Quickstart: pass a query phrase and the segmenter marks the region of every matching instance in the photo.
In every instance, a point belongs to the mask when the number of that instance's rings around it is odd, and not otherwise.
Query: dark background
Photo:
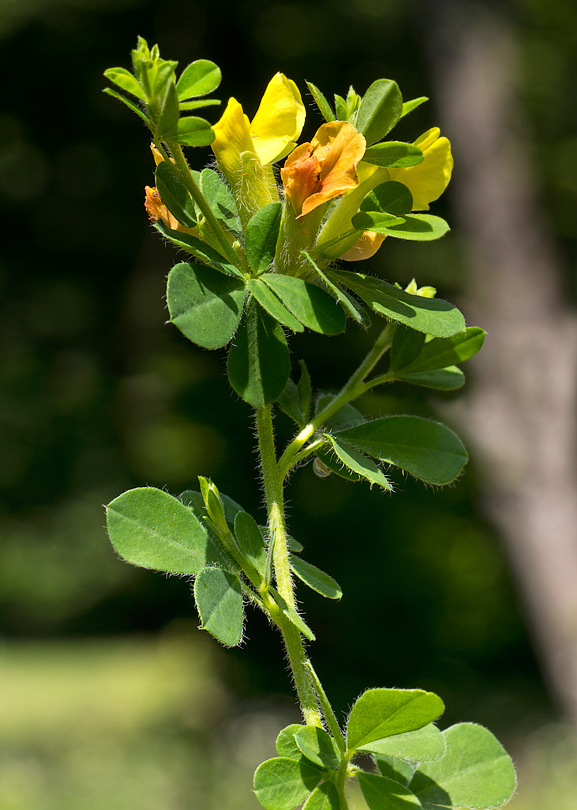
[[[0,185],[2,216],[0,279],[0,628],[5,642],[155,634],[195,613],[187,582],[127,567],[114,557],[105,533],[102,505],[133,485],[165,486],[174,494],[194,485],[197,474],[211,475],[220,488],[256,515],[260,511],[250,410],[228,389],[222,353],[197,350],[166,322],[164,282],[175,255],[153,232],[143,210],[143,187],[154,179],[147,134],[137,117],[102,92],[106,67],[130,65],[130,51],[140,34],[183,68],[196,58],[210,58],[222,66],[223,82],[215,96],[239,98],[250,118],[270,77],[279,69],[297,82],[309,108],[304,137],[310,137],[321,122],[304,90],[306,78],[326,92],[345,95],[350,83],[362,94],[376,77],[395,78],[406,99],[427,94],[432,100],[403,121],[394,135],[410,141],[439,121],[429,75],[427,4],[398,0],[320,0],[314,3],[201,3],[184,0],[21,1],[0,6],[2,98],[0,112]],[[454,487],[436,492],[395,473],[396,493],[391,496],[331,477],[320,481],[308,466],[294,474],[289,492],[290,531],[306,546],[306,558],[337,577],[346,595],[338,605],[298,591],[318,639],[310,651],[335,706],[343,712],[366,686],[424,687],[439,692],[448,705],[444,725],[463,719],[484,723],[510,738],[556,714],[542,679],[500,540],[479,506],[476,458]],[[514,35],[521,55],[517,87],[528,121],[541,204],[568,267],[575,267],[574,217],[577,212],[577,145],[574,88],[575,9],[563,0],[509,0],[494,7]],[[461,237],[457,229],[443,241],[432,245],[386,244],[369,268],[389,280],[437,285],[440,296],[459,301],[464,283]],[[219,672],[238,699],[291,692],[278,641],[259,616],[251,615],[243,647],[218,657]],[[316,388],[327,390],[340,385],[370,345],[371,334],[350,326],[344,338],[300,337],[292,339],[293,358],[306,357]],[[370,394],[362,405],[371,413],[412,412],[431,416],[446,398],[397,388]],[[212,159],[209,150],[188,151],[196,169]],[[433,211],[451,219],[451,188]],[[276,429],[281,442],[289,437],[289,421],[279,415]],[[209,108],[207,115],[214,122],[221,113]]]

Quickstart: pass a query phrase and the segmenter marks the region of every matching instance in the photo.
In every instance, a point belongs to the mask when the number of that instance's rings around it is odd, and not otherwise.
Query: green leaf
[[[312,393],[312,387],[309,372],[303,360],[299,361],[301,369],[301,375],[297,386],[290,377],[281,397],[279,398],[278,403],[282,410],[302,428],[307,422],[309,417]]]
[[[370,810],[421,810],[421,804],[414,794],[407,788],[396,781],[377,775],[359,772],[357,776],[365,800]]]
[[[329,277],[348,287],[370,306],[375,312],[390,319],[404,324],[415,330],[437,337],[448,337],[465,330],[465,322],[463,316],[455,306],[441,299],[412,295],[384,281],[361,274],[332,270]]]
[[[201,59],[189,64],[182,73],[177,83],[176,88],[178,92],[178,98],[181,100],[203,96],[212,92],[219,86],[221,79],[221,72],[218,66],[213,62]]]
[[[137,48],[131,51],[131,58],[135,74],[140,77],[141,73],[141,63],[150,59],[150,51],[146,40],[139,36],[137,39]]]
[[[192,509],[199,518],[204,517],[206,513],[204,501],[201,492],[194,490],[186,490],[180,494],[179,499],[187,506]],[[227,523],[232,529],[237,514],[244,510],[238,503],[224,493],[220,493],[220,498],[224,507],[225,517]]]
[[[213,530],[210,524],[207,520],[207,512],[202,494],[198,491],[186,490],[177,497],[184,505],[190,509],[205,528],[206,528],[211,545],[211,555],[210,563],[215,566],[223,567],[229,570],[241,570],[237,562],[224,547],[221,540]],[[227,496],[220,494],[225,507],[225,517],[227,514]]]
[[[429,100],[428,97],[420,97],[403,103],[401,118],[405,116],[412,111],[425,102]]]
[[[445,425],[416,416],[391,416],[377,419],[337,433],[338,437],[351,444],[358,449],[380,460],[405,470],[417,478],[431,484],[441,486],[452,482],[460,474],[468,459],[467,453],[459,437]]]
[[[316,458],[313,462],[313,470],[319,478],[328,477],[332,472],[345,480],[356,483],[362,480],[361,476],[351,471],[348,467],[344,466],[331,450],[328,449],[327,445],[323,445],[314,451]]]
[[[303,806],[303,810],[339,810],[341,806],[337,789],[333,782],[327,781],[318,786],[311,794]]]
[[[360,211],[373,212],[383,212],[402,217],[411,212],[413,205],[413,197],[407,186],[397,181],[387,181],[375,187],[364,199],[360,207]]]
[[[287,535],[287,547],[289,551],[296,553],[302,552],[304,548],[302,544],[293,538],[289,535]]]
[[[395,330],[391,350],[391,369],[396,371],[407,366],[417,358],[421,354],[425,341],[425,334],[414,330],[399,323]]]
[[[104,76],[119,87],[142,101],[146,102],[146,95],[140,83],[133,74],[123,68],[111,68],[104,71]]]
[[[396,82],[385,79],[381,79],[376,81],[369,87],[362,100],[359,108],[356,123],[356,129],[364,135],[368,146],[384,138],[395,125],[401,116],[402,112],[402,97]]]
[[[326,427],[332,431],[337,431],[360,424],[366,421],[364,415],[354,406],[348,403],[340,408],[323,423]],[[334,398],[331,394],[326,393],[321,395],[317,398],[315,410],[315,417],[319,416],[325,408],[331,404]]]
[[[331,770],[337,770],[340,766],[341,757],[339,749],[332,737],[323,729],[311,725],[306,725],[298,730],[295,735],[295,741],[298,747],[307,759],[319,766]]]
[[[176,265],[169,274],[167,285],[167,302],[171,321],[190,341],[207,349],[215,349],[225,346],[233,336],[240,320],[246,295],[246,289],[243,283],[220,273],[212,268],[183,262]]]
[[[195,579],[194,588],[194,595],[201,622],[202,629],[206,630],[226,646],[237,646],[242,639],[244,613],[242,591],[239,578],[234,574],[219,568],[208,567],[201,571]]]
[[[376,754],[400,758],[413,761],[426,762],[437,760],[444,756],[446,748],[444,736],[436,726],[431,723],[417,730],[392,736],[372,742],[358,749]]]
[[[189,193],[182,183],[177,169],[171,162],[161,161],[156,170],[156,186],[163,202],[174,217],[183,225],[190,228],[195,227],[197,223],[195,207]]]
[[[150,73],[152,90],[152,97],[159,96],[164,97],[168,83],[172,80],[176,68],[178,64],[176,61],[162,60],[151,65]]]
[[[160,219],[154,224],[157,230],[174,244],[192,254],[223,273],[230,276],[234,276],[244,280],[243,274],[223,256],[207,244],[193,235],[171,229],[167,226]]]
[[[218,106],[222,101],[215,99],[203,99],[194,101],[180,102],[179,107],[181,111],[186,111],[190,110],[197,109],[209,106]]]
[[[348,111],[347,104],[344,98],[338,94],[334,94],[335,112],[337,120],[342,121],[346,121],[348,118]]]
[[[167,85],[165,95],[163,100],[156,133],[158,138],[163,139],[165,135],[173,130],[178,124],[180,112],[176,88],[172,81]]]
[[[330,122],[336,120],[329,103],[323,93],[313,84],[305,80],[308,88],[319,110],[327,122]]]
[[[408,143],[392,141],[388,141],[382,143],[376,144],[368,148],[363,156],[363,161],[376,165],[391,168],[410,167],[423,162],[424,158],[424,154],[417,146]]]
[[[283,392],[290,373],[290,359],[285,336],[281,326],[251,300],[247,306],[233,345],[229,351],[227,367],[230,383],[238,395],[255,408],[261,408],[275,401]]]
[[[280,757],[267,760],[258,767],[254,776],[254,788],[257,799],[266,810],[292,810],[302,802],[317,785],[321,779],[321,775],[318,769],[302,760],[298,761],[285,757]]]
[[[372,211],[368,212],[362,211],[352,217],[351,221],[353,226],[361,230],[368,230],[369,228],[375,232],[380,233],[384,229],[402,225],[406,220],[402,217],[398,217],[386,212],[378,212]]]
[[[107,506],[107,523],[110,540],[117,553],[128,562],[141,567],[173,573],[196,574],[212,559],[210,543],[205,529],[193,513],[178,500],[167,493],[155,488],[144,487],[130,490],[117,497]]]
[[[295,421],[300,428],[304,427],[306,421],[303,415],[300,405],[298,387],[290,377],[280,398],[278,399],[277,404],[284,412],[288,416]]]
[[[291,312],[287,309],[279,298],[261,278],[250,278],[248,284],[249,288],[256,301],[268,312],[270,316],[283,325],[289,328],[294,332],[304,332],[304,327]]]
[[[387,235],[397,238],[413,241],[431,241],[439,239],[449,232],[450,228],[447,222],[443,219],[439,217],[426,214],[410,214],[405,217],[405,222],[400,225],[390,227],[387,231]]]
[[[346,318],[342,309],[329,294],[316,285],[294,277],[267,273],[260,277],[279,297],[284,304],[304,326],[322,334],[333,335],[344,331],[346,324]]]
[[[463,386],[465,381],[465,376],[461,370],[455,366],[451,366],[444,369],[437,369],[429,371],[418,372],[412,373],[403,371],[394,375],[396,380],[402,381],[421,386],[446,391],[457,390]]]
[[[308,640],[313,641],[316,639],[315,635],[295,609],[289,606],[286,601],[273,587],[269,587],[269,591],[273,597],[275,602],[285,616]]]
[[[485,810],[502,806],[512,797],[516,786],[515,770],[510,757],[496,738],[484,727],[470,723],[463,723],[451,727],[444,732],[447,748],[445,756],[440,760],[420,766],[411,782],[411,788],[421,801],[424,810],[436,810],[447,805]]]
[[[443,369],[463,362],[475,355],[482,347],[486,332],[478,327],[470,327],[462,332],[448,338],[436,338],[426,343],[422,351],[405,366],[395,365],[396,369],[402,368],[404,372],[422,372],[437,369]]]
[[[310,412],[312,393],[312,387],[310,375],[304,360],[300,360],[299,363],[301,370],[301,375],[298,384],[298,391],[300,408],[305,422],[308,420]]]
[[[361,695],[352,708],[347,727],[347,741],[349,749],[354,750],[380,739],[419,729],[437,719],[444,710],[444,704],[436,694],[419,690],[371,689]]]
[[[264,579],[266,568],[267,554],[265,544],[260,530],[254,519],[247,512],[241,511],[236,514],[234,521],[234,532],[239,548],[243,554],[261,575]]]
[[[374,231],[378,233],[402,239],[414,241],[431,241],[441,238],[450,230],[446,221],[439,217],[425,214],[406,214],[403,223],[390,225],[383,221],[379,213],[361,211],[352,218],[352,223],[355,228]]]
[[[188,146],[199,147],[210,145],[215,140],[215,135],[209,122],[202,118],[194,116],[188,116],[179,119],[176,129],[169,132],[164,136],[164,140],[169,141],[175,141],[180,144]]]
[[[330,576],[315,566],[294,555],[290,555],[290,565],[291,569],[301,581],[307,585],[313,590],[327,598],[338,600],[342,597],[342,590],[338,583]]]
[[[362,100],[361,96],[357,94],[352,85],[348,89],[346,100],[346,121],[355,124],[357,111]]]
[[[384,756],[378,755],[374,757],[377,766],[382,776],[394,780],[407,788],[413,776],[415,768],[415,764],[406,760],[390,756]]]
[[[125,104],[128,108],[139,116],[143,120],[147,127],[151,127],[150,121],[144,113],[133,102],[110,88],[105,88],[103,92],[119,100]]]
[[[253,273],[257,275],[264,272],[274,260],[282,213],[282,204],[278,202],[269,204],[260,209],[251,217],[246,228],[245,245],[248,260]]]
[[[305,250],[301,252],[309,262],[326,286],[327,290],[343,307],[346,313],[358,323],[367,326],[368,322],[365,314],[362,310],[357,302],[349,294],[344,292],[340,287],[334,284],[318,266]]]
[[[203,520],[206,514],[204,501],[200,492],[196,490],[185,490],[179,494],[178,498],[182,503],[193,511],[199,520]]]
[[[241,229],[236,202],[230,188],[218,174],[217,172],[208,168],[204,168],[200,174],[199,181],[201,190],[213,212],[217,218],[222,220],[230,228],[238,233]]]
[[[291,759],[298,760],[302,759],[302,754],[296,743],[295,736],[298,731],[305,727],[301,724],[292,724],[281,730],[276,739],[275,746],[279,757],[287,757]]]
[[[337,441],[333,436],[326,434],[324,435],[330,442],[335,453],[341,462],[351,471],[368,481],[371,485],[376,484],[380,486],[387,491],[392,491],[392,486],[386,477],[376,464],[365,456],[346,443]]]

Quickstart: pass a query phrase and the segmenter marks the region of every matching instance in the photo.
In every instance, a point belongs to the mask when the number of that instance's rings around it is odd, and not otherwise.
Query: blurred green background
[[[154,179],[147,135],[138,119],[102,92],[104,68],[129,65],[129,53],[140,34],[183,67],[195,58],[211,58],[224,69],[219,98],[237,97],[251,116],[270,77],[279,69],[303,86],[308,78],[327,93],[345,94],[351,82],[359,92],[383,75],[398,81],[405,99],[428,94],[432,99],[399,126],[398,138],[411,140],[438,121],[428,53],[428,4],[409,0],[318,0],[314,2],[201,2],[185,0],[0,0],[0,203],[2,210],[0,272],[0,810],[149,810],[245,810],[259,806],[250,791],[252,769],[271,752],[277,730],[297,718],[278,640],[258,614],[251,615],[243,648],[226,652],[199,631],[187,581],[131,568],[117,560],[106,539],[103,506],[124,489],[146,484],[179,493],[203,473],[255,515],[262,507],[257,485],[250,410],[229,391],[221,355],[194,348],[166,323],[164,282],[175,256],[152,231],[143,210],[143,187]],[[547,692],[499,536],[478,503],[479,473],[474,458],[456,486],[438,493],[397,475],[394,497],[331,477],[320,481],[308,466],[295,474],[289,496],[291,532],[305,544],[308,559],[334,574],[346,594],[338,606],[306,593],[307,618],[318,637],[311,654],[339,714],[368,686],[424,687],[438,692],[448,704],[442,727],[465,719],[486,724],[512,749],[526,779],[515,807],[570,809],[577,781],[575,738]],[[577,130],[574,89],[577,10],[566,0],[507,0],[494,8],[513,35],[520,52],[519,97],[526,115],[543,210],[559,250],[572,268],[576,262]],[[386,247],[370,266],[392,280],[436,285],[442,298],[460,298],[465,276],[461,237],[457,228],[445,241],[420,248],[400,243]],[[369,345],[370,335],[350,327],[346,338],[295,337],[294,358],[306,357],[316,388],[337,387]],[[372,394],[363,404],[370,413],[396,411],[435,415],[435,398],[408,390]],[[281,415],[277,423],[279,441],[289,437],[290,426]],[[451,189],[435,212],[451,217]],[[189,156],[196,169],[211,157],[200,149]],[[306,137],[321,123],[309,105]]]

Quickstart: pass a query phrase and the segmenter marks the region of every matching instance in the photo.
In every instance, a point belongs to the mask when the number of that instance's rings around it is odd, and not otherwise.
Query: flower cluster
[[[337,261],[357,262],[375,255],[387,237],[423,241],[438,239],[449,230],[446,221],[427,212],[450,181],[452,166],[450,144],[437,128],[430,129],[412,143],[389,139],[396,123],[427,99],[404,101],[395,81],[377,79],[362,97],[351,88],[345,98],[336,95],[333,107],[314,84],[306,84],[324,120],[310,140],[299,143],[307,115],[297,84],[279,72],[269,81],[254,117],[248,118],[238,100],[231,98],[214,126],[196,114],[199,108],[221,103],[206,97],[220,85],[220,69],[207,59],[193,62],[177,77],[177,63],[164,60],[140,38],[133,56],[133,74],[120,67],[107,70],[106,77],[140,103],[111,89],[107,90],[137,113],[152,133],[156,184],[146,187],[145,209],[159,232],[190,257],[172,269],[167,284],[167,302],[172,322],[193,342],[208,349],[222,348],[236,339],[229,352],[228,372],[232,387],[251,404],[272,401],[283,392],[291,368],[285,333],[310,329],[328,335],[344,331],[348,319],[366,326],[374,316],[398,322],[423,333],[435,334],[431,312],[447,319],[444,302],[423,304],[423,296],[379,279],[334,266]],[[216,166],[197,171],[190,168],[182,148],[211,146]],[[457,326],[457,320],[437,333],[442,337]]]
[[[297,144],[305,122],[305,109],[297,84],[278,72],[268,84],[255,116],[250,121],[238,100],[231,98],[221,118],[213,127],[214,139],[211,145],[219,170],[232,191],[242,230],[246,228],[256,212],[273,203],[283,202],[283,221],[275,263],[275,272],[297,275],[303,260],[296,259],[290,245],[282,245],[282,237],[295,243],[299,252],[307,250],[321,263],[338,259],[357,261],[369,258],[377,252],[387,235],[407,239],[436,239],[447,231],[445,223],[437,217],[415,218],[414,213],[428,211],[430,203],[438,199],[449,183],[453,163],[449,141],[433,127],[411,144],[394,141],[374,141],[390,131],[396,121],[424,100],[402,104],[396,83],[381,80],[370,87],[364,99],[349,92],[348,109],[343,109],[343,100],[337,96],[337,112],[347,113],[347,120],[337,120],[319,89],[309,85],[327,121],[321,125],[310,142]],[[158,189],[147,187],[145,205],[152,222],[160,220],[171,230],[195,232],[179,221],[166,205]],[[285,159],[280,171],[281,191],[272,166]],[[155,160],[158,167],[163,158],[155,148]],[[400,183],[404,192],[404,200],[399,202]],[[291,257],[292,267],[283,262],[283,257]],[[365,136],[366,131],[371,132],[369,145]],[[362,227],[366,220],[374,227]],[[394,200],[385,201],[392,191]]]
[[[294,82],[277,73],[268,85],[254,119],[250,122],[237,101],[231,98],[223,116],[214,128],[216,137],[212,145],[218,166],[228,181],[241,207],[248,207],[252,215],[261,206],[280,199],[272,179],[271,164],[287,157],[280,171],[285,201],[289,201],[296,219],[303,219],[322,208],[324,214],[330,201],[336,201],[318,234],[317,243],[306,246],[317,249],[318,258],[354,260],[369,258],[381,246],[387,232],[355,228],[352,220],[374,188],[390,182],[400,183],[412,194],[411,208],[403,213],[427,211],[431,202],[439,198],[450,180],[453,163],[449,142],[436,127],[424,133],[412,144],[391,142],[368,146],[363,133],[356,126],[360,114],[369,118],[371,125],[388,103],[397,101],[394,83],[387,82],[385,89],[392,85],[394,89],[377,100],[375,116],[371,119],[363,109],[363,100],[354,94],[353,110],[348,110],[348,120],[329,120],[319,128],[311,141],[294,147],[304,125],[305,113],[301,96]],[[319,90],[310,85],[327,118],[334,115]],[[400,107],[399,118],[409,110],[411,104]],[[390,118],[383,127],[390,131]],[[435,238],[439,231],[431,231],[431,238]]]

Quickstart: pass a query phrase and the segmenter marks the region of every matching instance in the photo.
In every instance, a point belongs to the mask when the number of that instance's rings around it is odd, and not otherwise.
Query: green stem
[[[308,445],[303,449],[294,455],[291,462],[291,467],[296,466],[301,461],[308,457],[309,455],[328,441],[323,437],[316,440]]]
[[[180,145],[174,142],[169,142],[168,146],[173,156],[176,165],[180,171],[183,182],[193,199],[205,218],[223,253],[229,261],[243,272],[248,270],[240,264],[238,254],[234,251],[227,234],[214,214],[207,202],[190,170]]]
[[[272,419],[271,406],[256,409],[256,421],[258,436],[258,442],[267,510],[270,539],[269,546],[269,553],[272,557],[276,586],[279,593],[289,606],[296,610],[296,603],[288,553],[283,491],[283,483],[276,456]],[[282,634],[298,697],[306,723],[321,727],[322,723],[318,709],[314,687],[306,664],[307,660],[301,633],[282,613],[274,618]]]
[[[301,451],[306,442],[313,436],[316,430],[344,405],[366,391],[376,383],[366,384],[365,380],[384,354],[390,348],[396,324],[390,322],[383,330],[361,364],[341,390],[332,400],[309,424],[304,427],[293,441],[289,445],[278,462],[283,480],[295,463],[308,455],[309,449],[308,447]]]
[[[349,805],[346,796],[345,787],[348,776],[348,761],[343,759],[338,775],[336,784],[339,801],[339,810],[348,810]]]
[[[393,372],[388,372],[364,383],[363,389],[363,393],[368,390],[379,385],[389,383],[395,381],[395,377]]]
[[[326,723],[342,754],[345,754],[347,749],[345,737],[343,736],[336,717],[320,680],[310,661],[307,661],[307,668],[309,669],[313,682],[323,713]]]

